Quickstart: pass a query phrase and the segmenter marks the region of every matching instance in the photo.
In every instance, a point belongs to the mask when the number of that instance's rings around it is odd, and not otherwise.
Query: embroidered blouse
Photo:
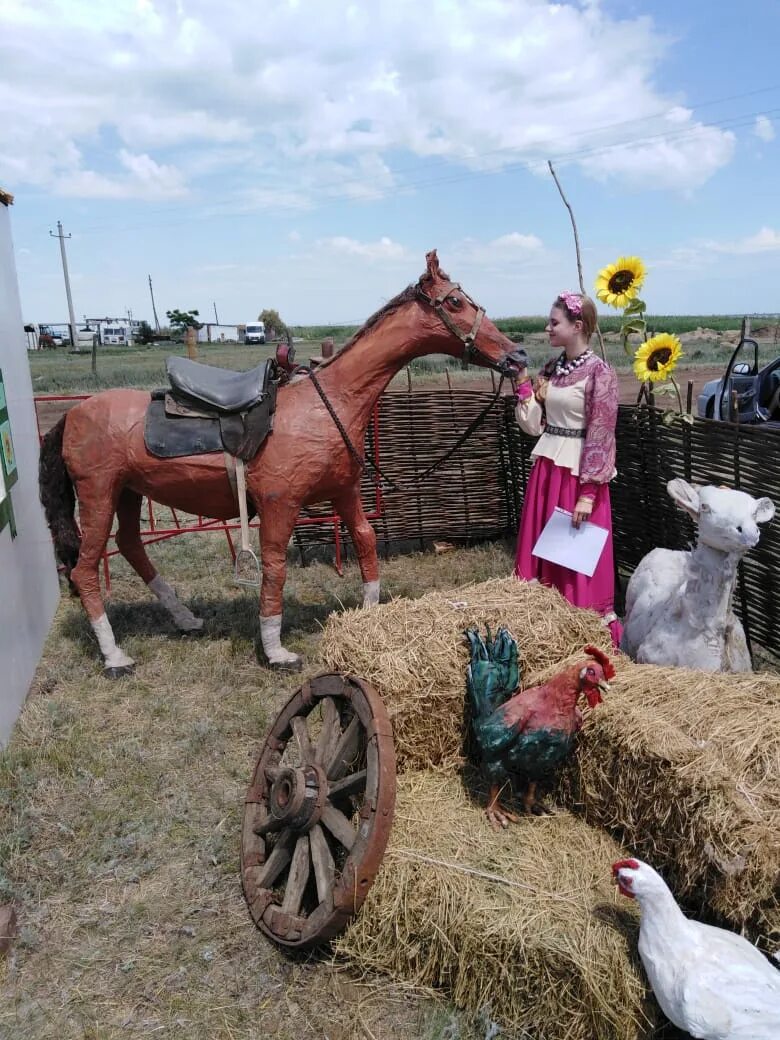
[[[618,403],[617,377],[615,371],[600,358],[593,356],[579,368],[564,376],[550,375],[543,407],[532,394],[525,400],[518,400],[516,415],[521,429],[531,436],[542,434],[532,453],[533,457],[548,457],[558,466],[570,469],[573,475],[579,476],[582,493],[589,493],[586,485],[606,483],[615,476],[615,431]],[[547,425],[553,427],[586,431],[584,437],[565,436],[546,432]]]

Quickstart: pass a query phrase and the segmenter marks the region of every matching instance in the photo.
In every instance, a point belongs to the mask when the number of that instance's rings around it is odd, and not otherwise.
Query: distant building
[[[204,323],[198,330],[198,341],[202,343],[234,342],[238,342],[239,336],[239,327],[236,325],[231,325],[212,323]]]

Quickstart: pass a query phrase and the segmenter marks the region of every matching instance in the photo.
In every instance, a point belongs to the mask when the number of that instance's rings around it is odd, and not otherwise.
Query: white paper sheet
[[[608,535],[607,530],[588,521],[582,522],[579,528],[572,527],[572,513],[557,507],[542,531],[532,551],[533,555],[590,577],[594,572],[604,548]]]

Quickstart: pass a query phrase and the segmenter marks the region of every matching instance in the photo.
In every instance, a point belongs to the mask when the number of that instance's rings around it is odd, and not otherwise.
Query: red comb
[[[638,869],[640,865],[638,861],[634,859],[621,859],[612,864],[612,873],[613,877],[616,877],[618,872],[621,868]]]
[[[615,677],[616,672],[614,667],[606,653],[600,649],[592,645],[587,645],[584,649],[585,653],[593,657],[601,666],[608,681]]]

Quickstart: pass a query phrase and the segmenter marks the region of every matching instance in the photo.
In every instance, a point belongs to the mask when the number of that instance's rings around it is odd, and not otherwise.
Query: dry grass
[[[595,613],[573,610],[557,591],[507,577],[430,593],[414,600],[396,599],[371,611],[353,610],[329,616],[320,645],[323,659],[332,669],[353,672],[374,684],[383,697],[393,723],[399,769],[417,769],[460,762],[466,666],[470,656],[462,634],[467,627],[489,625],[493,631],[503,623],[517,638],[521,660],[523,685],[528,686],[544,680],[552,671],[562,668],[590,642],[612,652],[610,636]]]
[[[202,639],[182,639],[147,591],[122,563],[113,566],[113,600],[107,609],[120,643],[138,661],[135,678],[118,682],[103,680],[97,646],[78,602],[64,595],[33,688],[7,749],[0,756],[0,900],[16,903],[22,931],[10,960],[0,962],[0,1037],[28,1040],[149,1036],[193,1040],[249,1040],[270,1036],[283,1040],[347,1040],[352,1037],[439,1038],[451,1024],[463,1038],[471,1034],[454,1010],[394,987],[357,984],[327,962],[289,960],[277,953],[252,926],[240,889],[238,854],[243,797],[264,729],[302,679],[268,673],[255,663],[257,596],[233,585],[224,539],[198,535],[152,548],[157,565],[207,624]],[[307,657],[307,673],[322,669],[317,650],[322,624],[329,612],[358,603],[362,581],[353,565],[341,580],[328,565],[292,566],[286,590],[286,644]],[[453,581],[464,571],[477,578],[508,571],[510,557],[499,547],[456,552],[444,560],[431,555],[392,560],[382,566],[386,589],[397,596]]]
[[[455,776],[430,773],[408,773],[401,779],[391,843],[362,913],[338,944],[338,950],[360,969],[383,972],[418,985],[442,987],[458,1005],[494,1017],[524,1036],[552,1040],[633,1040],[653,1033],[647,1014],[645,984],[635,956],[638,917],[632,904],[616,905],[609,866],[622,854],[613,840],[565,812],[548,818],[528,818],[506,832],[493,834],[479,805],[474,803]]]
[[[780,677],[764,673],[745,675],[707,675],[701,672],[628,664],[620,670],[606,703],[588,716],[570,778],[570,791],[589,822],[608,828],[665,873],[678,895],[705,913],[712,911],[773,949],[780,946]]]
[[[113,566],[114,590],[108,612],[120,643],[139,662],[134,679],[113,683],[102,679],[97,648],[78,602],[63,598],[30,697],[0,764],[0,900],[16,903],[22,930],[10,960],[0,962],[0,1037],[28,1040],[146,1036],[211,1040],[380,1038],[437,1040],[491,1036],[490,1015],[475,1024],[447,1004],[419,995],[417,986],[351,979],[329,962],[288,960],[253,929],[239,888],[238,853],[242,800],[262,734],[302,677],[272,675],[255,665],[256,597],[233,586],[224,541],[200,534],[151,548],[158,566],[207,624],[203,639],[179,639],[163,611],[122,563]],[[508,621],[527,656],[526,681],[544,678],[567,648],[538,638],[541,624],[551,624],[556,595],[537,588],[529,594],[543,596],[523,613],[492,579],[511,570],[511,556],[501,546],[392,559],[382,566],[383,588],[397,600],[363,616],[373,624],[386,611],[412,610],[405,631],[435,652],[431,659],[447,666],[451,692],[440,708],[427,694],[425,653],[418,653],[423,681],[414,691],[415,717],[447,734],[439,752],[442,759],[457,747],[465,658],[459,635],[467,623]],[[646,777],[627,750],[659,731],[653,791],[700,791],[681,757],[670,762],[674,742],[703,740],[718,748],[720,776],[734,769],[734,785],[713,781],[699,801],[706,808],[739,787],[764,811],[777,777],[776,746],[755,727],[756,711],[739,712],[763,697],[763,678],[731,700],[718,684],[664,706],[664,690],[635,686],[644,721],[624,709],[636,735],[615,751],[607,735],[608,710],[593,714],[606,728],[587,730],[592,770],[590,801],[597,809],[611,779],[606,766],[624,756],[628,769],[623,805],[635,792],[653,821],[665,818],[639,790]],[[329,566],[290,569],[285,598],[286,644],[307,657],[307,674],[326,667],[319,651],[321,631],[332,612],[358,605],[362,583],[354,565],[341,580]],[[481,826],[466,840],[453,823],[448,861],[462,855],[493,873],[506,871],[493,856],[496,840],[517,861],[529,839],[483,831]],[[399,598],[456,588],[469,580],[480,584],[440,595],[445,628],[433,623],[430,598],[417,609]],[[570,635],[576,647],[607,637],[598,623],[581,614]],[[598,889],[609,854],[602,851],[592,865],[577,864],[588,894]],[[495,590],[469,617],[452,602],[472,601],[477,588]],[[370,650],[357,638],[361,667],[379,685]],[[672,810],[693,834],[698,802]],[[746,832],[736,842],[712,846],[730,862]],[[675,846],[655,838],[659,858],[675,859]],[[450,875],[462,873],[443,868],[435,875],[445,898]],[[470,955],[473,964],[490,951],[484,927],[481,947]],[[394,868],[419,872],[419,862],[388,860]],[[428,821],[406,810],[419,834],[428,830]],[[560,986],[563,1000],[580,984],[571,978]],[[612,702],[631,702],[618,680]],[[443,795],[435,815],[454,811]],[[738,730],[729,724],[730,711],[740,719]],[[420,848],[408,838],[395,847]],[[656,724],[669,710],[670,726]],[[587,857],[575,842],[573,856]],[[596,774],[604,762],[603,787]]]

